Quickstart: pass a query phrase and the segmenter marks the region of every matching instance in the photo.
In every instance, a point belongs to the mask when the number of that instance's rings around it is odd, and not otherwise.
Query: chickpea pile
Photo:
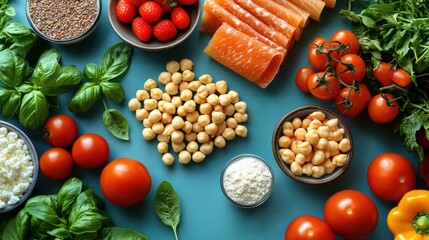
[[[283,135],[278,140],[278,144],[280,148],[279,152],[283,161],[287,164],[290,164],[290,168],[292,173],[298,176],[304,175],[319,178],[325,175],[330,174],[338,167],[344,166],[347,158],[347,154],[351,149],[351,144],[349,139],[344,137],[344,129],[339,127],[337,118],[327,119],[324,113],[320,111],[315,111],[307,116],[305,119],[295,118],[291,121],[285,122],[282,126]]]
[[[225,147],[227,141],[233,140],[236,136],[247,137],[247,128],[242,124],[248,120],[247,104],[239,99],[239,95],[235,90],[229,90],[226,81],[222,80],[215,82],[209,74],[204,74],[197,79],[192,71],[193,63],[190,59],[183,59],[179,62],[171,61],[166,64],[166,71],[161,72],[158,77],[158,82],[165,87],[163,91],[155,80],[150,78],[145,81],[143,89],[136,91],[136,97],[131,99],[128,104],[130,111],[135,112],[136,119],[143,122],[144,128],[142,132],[143,139],[150,141],[157,138],[158,142],[157,149],[162,155],[162,162],[168,166],[173,164],[175,160],[173,154],[169,152],[170,144],[173,151],[178,154],[178,161],[182,164],[187,164],[191,162],[203,162],[215,147],[221,148]]]

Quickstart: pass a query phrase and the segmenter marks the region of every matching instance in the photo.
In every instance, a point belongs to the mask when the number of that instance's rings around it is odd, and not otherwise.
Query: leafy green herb
[[[155,210],[158,216],[164,224],[172,228],[176,240],[178,240],[177,228],[180,221],[181,211],[179,197],[170,183],[166,181],[162,181],[159,185],[155,194]]]
[[[69,103],[69,110],[73,112],[86,112],[96,104],[101,98],[103,94],[109,99],[115,103],[119,103],[123,101],[125,97],[124,91],[120,83],[112,81],[114,80],[122,75],[128,68],[130,64],[132,51],[132,47],[125,43],[121,42],[110,47],[103,56],[98,67],[94,62],[86,64],[83,71],[83,75],[88,81],[83,84],[77,91]],[[103,122],[108,130],[116,137],[123,140],[129,140],[129,134],[128,123],[124,116],[116,109],[108,109],[103,101],[104,105],[106,109],[103,114]]]

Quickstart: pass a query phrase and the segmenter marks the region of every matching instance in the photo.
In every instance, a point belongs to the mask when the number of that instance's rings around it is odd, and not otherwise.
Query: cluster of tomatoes
[[[348,30],[339,30],[333,34],[329,40],[322,37],[315,38],[309,48],[308,53],[308,59],[311,67],[306,66],[299,69],[296,74],[295,82],[297,87],[303,92],[310,93],[316,98],[324,101],[333,100],[338,111],[345,117],[358,117],[368,105],[368,115],[373,122],[380,123],[387,123],[393,121],[399,114],[399,104],[391,93],[376,93],[373,97],[367,86],[363,81],[366,77],[367,67],[365,62],[360,55],[360,44],[355,34]],[[377,68],[373,71],[374,78],[378,81],[381,86],[386,87],[396,85],[400,87],[407,87],[410,83],[410,75],[402,69],[390,63],[381,62]]]
[[[59,180],[64,179],[70,176],[72,172],[74,164],[84,169],[95,169],[104,166],[100,176],[100,185],[103,195],[111,202],[118,205],[125,206],[133,205],[144,199],[149,192],[152,184],[150,174],[144,165],[136,160],[128,158],[119,158],[112,161],[105,165],[108,161],[110,154],[110,150],[109,145],[105,138],[95,133],[86,133],[78,136],[78,128],[76,123],[73,118],[65,114],[60,114],[50,117],[45,125],[45,139],[52,148],[45,151],[39,158],[39,168],[41,173],[47,178],[53,180]]]

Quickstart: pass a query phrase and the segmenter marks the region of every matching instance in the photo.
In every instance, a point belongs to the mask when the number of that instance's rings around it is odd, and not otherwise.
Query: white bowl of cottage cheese
[[[232,202],[236,206],[244,208],[251,208],[259,206],[265,202],[269,197],[273,189],[274,183],[274,173],[270,165],[261,158],[255,155],[249,154],[242,154],[244,155],[239,155],[230,160],[226,165],[221,175],[221,188],[226,198]]]
[[[31,141],[25,133],[15,126],[5,121],[0,121],[0,213],[4,213],[14,209],[24,202],[25,202],[33,190],[36,183],[38,172],[38,158],[37,153]]]

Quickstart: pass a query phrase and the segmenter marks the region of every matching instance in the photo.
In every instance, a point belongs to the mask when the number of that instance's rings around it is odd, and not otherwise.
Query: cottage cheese
[[[266,198],[270,191],[273,183],[273,178],[272,173],[268,166],[261,160],[252,156],[245,156],[238,159],[227,166],[223,175],[223,187],[225,192],[231,200],[240,205],[248,206],[257,204]]]
[[[19,138],[18,134],[12,131],[8,131],[5,127],[0,127],[0,209],[4,208],[8,205],[16,204],[22,196],[28,189],[32,181],[34,166],[30,154],[29,148],[23,139]]]

